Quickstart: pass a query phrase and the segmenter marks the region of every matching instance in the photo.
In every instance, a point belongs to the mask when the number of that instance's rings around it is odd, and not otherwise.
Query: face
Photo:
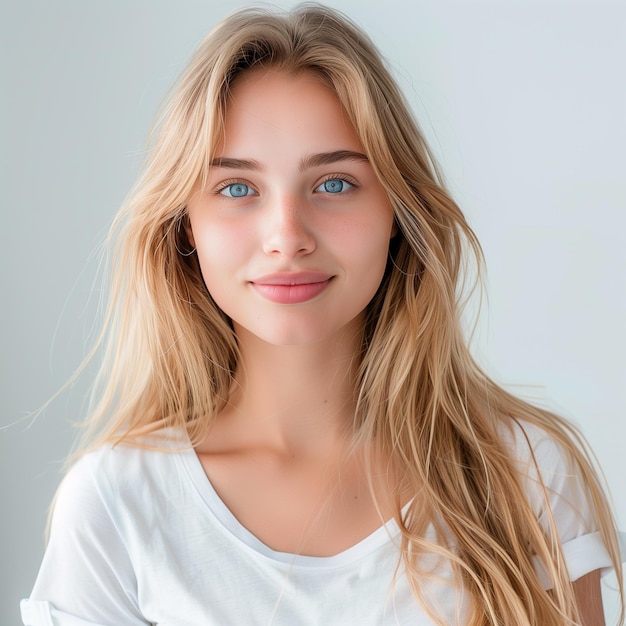
[[[234,86],[225,117],[225,131],[209,173],[207,187],[197,192],[188,204],[191,241],[195,244],[204,281],[215,302],[232,319],[237,335],[248,333],[275,345],[296,345],[331,340],[347,328],[363,324],[363,311],[376,292],[384,272],[394,222],[391,206],[336,95],[311,74],[294,76],[274,70],[253,70],[242,76]]]

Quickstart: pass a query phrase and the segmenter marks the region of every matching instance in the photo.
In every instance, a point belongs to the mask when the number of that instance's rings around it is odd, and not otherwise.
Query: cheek
[[[212,285],[220,284],[226,279],[232,280],[233,273],[244,264],[247,256],[248,239],[240,226],[207,223],[194,225],[193,232],[198,258],[205,283],[210,292]]]
[[[388,262],[390,241],[393,234],[393,227],[394,223],[391,211],[383,216],[373,224],[370,225],[369,234],[364,238],[367,242],[363,247],[367,250],[364,262],[370,265],[372,281],[371,286],[375,291],[378,289]]]
[[[393,223],[386,215],[373,219],[365,220],[357,224],[353,223],[346,226],[345,235],[341,243],[342,250],[360,265],[371,265],[373,270],[386,264]]]

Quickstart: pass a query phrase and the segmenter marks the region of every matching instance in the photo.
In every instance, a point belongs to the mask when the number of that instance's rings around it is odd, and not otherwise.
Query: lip
[[[280,304],[296,304],[306,302],[314,298],[325,290],[332,278],[329,274],[317,272],[280,272],[262,276],[250,281],[251,286],[265,299]]]

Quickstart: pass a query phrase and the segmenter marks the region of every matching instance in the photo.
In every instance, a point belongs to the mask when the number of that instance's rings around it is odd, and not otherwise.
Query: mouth
[[[322,293],[327,287],[333,277],[327,274],[316,272],[285,272],[266,275],[250,281],[251,285],[259,295],[272,302],[280,304],[297,304],[309,301]]]

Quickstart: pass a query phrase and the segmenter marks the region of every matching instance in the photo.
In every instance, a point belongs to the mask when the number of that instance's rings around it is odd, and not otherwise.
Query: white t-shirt
[[[128,626],[154,624],[161,626],[243,625],[247,626],[426,625],[432,624],[411,593],[401,569],[395,575],[398,556],[399,529],[393,520],[344,552],[326,558],[279,553],[267,547],[238,522],[213,489],[194,450],[184,441],[176,443],[170,430],[171,451],[156,451],[127,446],[105,447],[82,458],[63,481],[56,504],[50,540],[31,597],[21,602],[22,618],[26,626]],[[540,429],[524,425],[550,496],[550,506],[556,519],[570,576],[573,580],[593,570],[611,566],[608,554],[586,518],[582,484],[568,468],[562,451]],[[428,556],[440,580],[428,583],[427,597],[448,624],[464,624],[465,602],[462,589],[455,589],[448,565]],[[540,521],[547,514],[534,469],[528,469],[527,491]],[[531,456],[521,431],[511,446],[523,469]]]

